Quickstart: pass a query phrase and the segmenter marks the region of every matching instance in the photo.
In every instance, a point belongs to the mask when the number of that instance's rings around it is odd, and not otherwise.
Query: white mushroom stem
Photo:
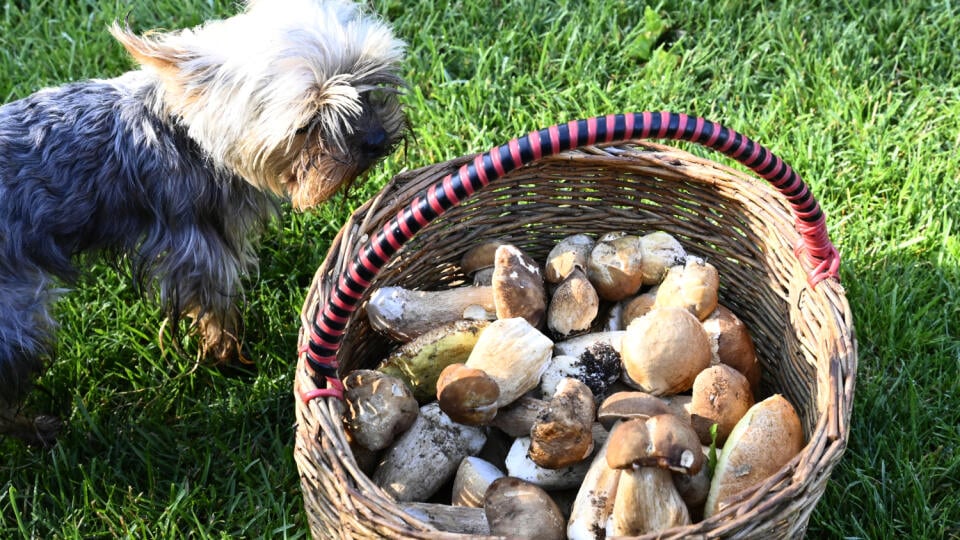
[[[384,287],[376,290],[372,295],[366,307],[368,318],[372,328],[385,333],[400,341],[408,341],[442,324],[464,319],[491,320],[496,319],[496,309],[494,304],[492,287],[459,287],[447,290],[431,291],[421,291],[411,290],[400,287]]]
[[[606,524],[613,510],[614,502],[621,471],[609,467],[606,458],[607,441],[598,449],[578,491],[571,510],[567,528],[567,535],[570,540],[596,540],[604,538]]]
[[[635,536],[691,523],[689,513],[683,500],[675,488],[670,471],[656,467],[634,467],[620,472],[613,512],[608,522],[607,532],[608,536]]]

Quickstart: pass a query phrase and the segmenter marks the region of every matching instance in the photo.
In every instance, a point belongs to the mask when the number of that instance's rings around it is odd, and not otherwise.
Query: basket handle
[[[310,342],[303,352],[311,369],[326,380],[326,387],[300,393],[304,402],[320,397],[342,398],[343,386],[338,377],[337,355],[347,322],[370,283],[392,256],[423,227],[483,187],[517,168],[547,156],[589,145],[650,138],[683,140],[700,144],[733,158],[769,182],[786,197],[796,217],[796,227],[802,238],[795,250],[797,258],[805,254],[812,268],[808,275],[808,283],[814,288],[821,280],[838,276],[839,254],[829,239],[822,210],[806,185],[790,166],[760,144],[722,125],[697,117],[665,111],[609,115],[572,121],[535,131],[478,155],[472,161],[427,189],[425,195],[416,197],[365,244],[340,278],[325,306],[316,312],[310,333]]]

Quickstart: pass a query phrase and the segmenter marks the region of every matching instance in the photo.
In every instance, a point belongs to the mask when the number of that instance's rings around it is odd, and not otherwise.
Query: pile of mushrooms
[[[472,284],[432,292],[386,287],[376,290],[365,307],[371,327],[397,341],[397,348],[373,370],[357,370],[345,378],[345,431],[358,464],[406,511],[444,531],[469,534],[502,534],[514,537],[595,539],[652,532],[706,518],[728,506],[738,493],[770,476],[800,451],[804,443],[800,421],[792,405],[779,394],[755,403],[761,373],[750,331],[732,311],[719,303],[719,275],[714,265],[691,254],[669,233],[655,232],[643,235],[618,232],[595,238],[581,233],[559,240],[541,266],[516,245],[490,241],[466,252],[460,266]],[[719,456],[713,468],[706,464],[711,451]]]

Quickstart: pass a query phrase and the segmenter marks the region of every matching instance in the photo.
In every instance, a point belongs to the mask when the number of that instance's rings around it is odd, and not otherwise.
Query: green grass
[[[300,306],[315,269],[348,212],[399,171],[481,150],[550,123],[610,112],[669,109],[704,116],[750,135],[781,154],[805,177],[827,211],[831,236],[843,255],[842,277],[856,321],[860,364],[850,444],[810,522],[810,538],[960,538],[960,308],[960,72],[954,68],[960,53],[960,8],[949,2],[880,0],[770,2],[673,0],[647,6],[669,26],[650,55],[650,39],[660,31],[646,22],[643,3],[611,0],[579,1],[446,2],[385,0],[374,3],[409,44],[407,106],[414,133],[408,146],[378,168],[353,196],[306,215],[289,214],[265,237],[260,274],[251,280],[247,298],[248,341],[260,367],[255,377],[231,377],[195,363],[196,343],[184,342],[182,353],[160,350],[156,337],[161,318],[153,305],[136,298],[125,276],[99,265],[58,306],[61,322],[59,361],[43,376],[32,405],[61,413],[70,423],[56,448],[39,450],[0,440],[0,538],[304,537],[306,530],[292,450],[293,422],[292,375]],[[128,13],[135,28],[178,27],[234,11],[231,2],[146,2],[42,0],[0,2],[0,100],[15,100],[45,85],[118,74],[130,64],[104,30],[109,21]]]

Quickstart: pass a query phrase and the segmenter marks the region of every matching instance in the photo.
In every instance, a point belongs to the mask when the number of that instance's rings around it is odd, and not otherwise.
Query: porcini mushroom
[[[693,427],[700,437],[701,443],[707,445],[711,444],[711,426],[716,425],[716,445],[722,446],[733,428],[755,402],[747,380],[743,375],[733,368],[724,364],[718,364],[709,367],[700,372],[694,380],[689,410]]]
[[[441,373],[437,380],[437,399],[440,407],[454,422],[475,426],[486,425],[497,415],[497,404],[500,394],[500,390],[495,380],[481,370],[458,363],[447,366]]]
[[[386,451],[371,478],[375,484],[398,501],[425,501],[453,476],[462,459],[478,453],[486,440],[486,436],[480,428],[455,423],[441,410],[435,401],[421,407],[419,415],[410,428],[399,437]]]
[[[496,318],[496,307],[494,301],[494,292],[492,287],[473,287],[467,286],[435,291],[417,291],[395,286],[380,288],[373,292],[366,307],[369,322],[372,328],[386,334],[399,341],[407,342],[442,324],[464,319],[492,320]]]
[[[419,406],[412,393],[400,379],[372,370],[354,370],[343,379],[346,408],[344,419],[346,430],[358,444],[369,450],[380,450],[390,445],[399,434],[407,430],[416,420],[419,410]]]
[[[702,468],[704,460],[698,437],[691,427],[672,415],[666,414],[643,419],[639,418],[624,420],[615,425],[610,435],[607,456],[608,466],[621,470],[613,511],[609,521],[607,533],[612,536],[634,536],[690,523],[689,513],[673,482],[671,472],[696,473]]]
[[[548,253],[545,266],[545,280],[550,283],[560,283],[576,268],[586,268],[587,260],[595,244],[595,239],[585,234],[576,234],[561,239]]]
[[[479,321],[462,320],[440,325],[404,344],[377,365],[377,370],[399,378],[413,390],[414,395],[421,404],[436,397],[436,381],[440,373],[447,365],[466,362],[482,331],[489,325],[489,321]]]
[[[606,524],[613,510],[615,496],[620,475],[620,471],[612,468],[608,465],[606,455],[609,442],[609,437],[596,451],[589,468],[579,488],[570,511],[567,527],[567,537],[571,540],[599,540],[605,538]]]
[[[698,320],[688,310],[678,307],[656,308],[630,323],[623,337],[621,352],[623,363],[623,381],[630,386],[657,396],[678,393],[690,389],[697,374],[711,364],[711,351],[707,334]]]
[[[718,304],[719,284],[719,277],[717,269],[709,263],[698,257],[688,256],[684,265],[679,265],[669,268],[658,289],[655,302],[655,307],[681,307],[687,309],[696,316],[698,320],[704,320],[715,310]]]
[[[502,408],[527,392],[537,387],[542,373],[551,355],[553,342],[536,329],[523,317],[495,320],[482,332],[465,364],[469,367],[482,370],[496,382],[500,390],[500,396],[497,402],[497,408]]]
[[[611,345],[604,342],[598,342],[586,348],[578,357],[562,355],[552,357],[548,363],[541,377],[540,386],[541,396],[548,397],[555,393],[557,385],[565,378],[570,377],[585,383],[596,399],[603,399],[608,393],[611,386],[619,379],[621,371],[621,358]]]
[[[714,472],[704,510],[705,517],[709,517],[725,508],[729,498],[769,477],[791,460],[802,450],[804,442],[801,422],[792,404],[778,393],[752,406],[734,428],[723,447]]]
[[[506,244],[498,247],[495,253],[495,264],[492,279],[492,287],[496,316],[500,319],[520,317],[525,319],[534,327],[540,327],[546,315],[547,297],[543,278],[539,267],[529,256],[513,245]]]
[[[641,268],[642,259],[639,238],[634,235],[621,235],[611,234],[600,238],[595,245],[591,252],[587,262],[587,275],[597,291],[598,295],[605,300],[616,301],[632,296],[639,290],[643,282],[643,276]]]
[[[492,482],[506,475],[492,463],[476,456],[468,456],[462,460],[455,475],[453,483],[451,505],[458,506],[482,507],[485,493]]]
[[[726,364],[734,368],[746,377],[754,394],[758,391],[761,375],[761,370],[756,353],[754,344],[748,328],[731,310],[720,303],[712,314],[703,321],[703,325],[707,332],[715,351],[713,362]]]
[[[643,284],[648,285],[656,284],[662,281],[668,268],[685,263],[686,252],[682,245],[671,235],[663,231],[656,231],[640,237],[640,246],[642,262],[641,270],[643,275]]]
[[[560,382],[544,410],[540,412],[530,431],[531,444],[528,452],[532,461],[543,468],[558,469],[578,463],[589,457],[594,447],[592,428],[596,406],[591,391],[583,382],[572,378],[567,378]]]
[[[499,240],[490,240],[476,245],[465,252],[461,258],[460,265],[463,272],[473,280],[473,284],[479,286],[491,284],[495,258],[496,249],[506,243]]]
[[[516,478],[504,477],[493,481],[484,496],[484,509],[492,535],[545,540],[560,540],[564,538],[565,521],[559,508],[546,491],[535,485]]]
[[[585,274],[580,267],[576,267],[562,280],[555,290],[549,302],[547,314],[547,327],[556,335],[560,337],[566,337],[572,334],[582,333],[589,330],[599,311],[599,296]]]

